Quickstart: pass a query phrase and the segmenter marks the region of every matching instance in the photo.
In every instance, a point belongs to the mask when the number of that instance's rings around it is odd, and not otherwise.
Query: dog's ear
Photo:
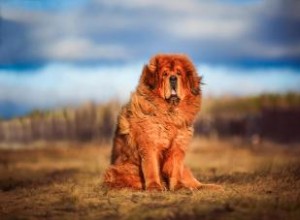
[[[187,58],[185,62],[185,70],[187,74],[188,85],[189,85],[191,93],[196,96],[200,94],[201,90],[200,88],[202,77],[199,77],[197,73],[196,69],[190,60]]]
[[[201,90],[200,89],[201,80],[202,78],[194,74],[188,73],[187,78],[188,76],[188,82],[190,86],[190,90],[192,94],[196,96],[200,94]]]
[[[155,89],[158,82],[158,80],[157,67],[158,63],[156,55],[155,57],[151,58],[149,62],[149,64],[144,66],[141,79],[142,83],[143,83],[148,86],[151,90]]]

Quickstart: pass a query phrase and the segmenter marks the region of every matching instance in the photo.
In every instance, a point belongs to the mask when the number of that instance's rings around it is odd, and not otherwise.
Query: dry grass
[[[217,141],[219,140],[195,139],[186,158],[186,162],[201,181],[222,184],[225,188],[225,192],[195,191],[159,192],[146,192],[125,190],[119,191],[109,191],[101,187],[101,174],[108,165],[110,150],[109,146],[97,143],[84,144],[68,143],[51,143],[36,143],[17,150],[0,150],[0,219],[115,219],[244,219],[300,219],[300,145],[280,146],[270,143],[265,143],[254,146],[235,139]]]

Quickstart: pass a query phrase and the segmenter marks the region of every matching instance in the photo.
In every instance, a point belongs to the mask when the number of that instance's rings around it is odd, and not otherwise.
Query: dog
[[[220,189],[220,186],[212,184],[203,184],[198,181],[184,164],[185,155],[190,141],[193,135],[193,123],[197,114],[200,110],[201,106],[201,92],[200,87],[202,78],[198,74],[192,62],[186,55],[180,54],[158,54],[151,58],[148,64],[144,66],[136,91],[132,94],[129,102],[122,108],[118,118],[113,144],[111,160],[111,165],[104,174],[104,185],[110,188],[124,188],[152,190],[165,190],[163,189],[175,190],[183,188],[192,189]]]

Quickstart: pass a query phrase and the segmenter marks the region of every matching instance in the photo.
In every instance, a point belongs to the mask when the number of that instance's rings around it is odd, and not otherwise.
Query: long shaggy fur
[[[104,178],[104,185],[113,188],[133,188],[131,189],[161,190],[166,189],[173,190],[181,188],[197,189],[208,188],[218,188],[218,185],[202,184],[193,176],[191,172],[184,164],[185,153],[193,134],[193,123],[196,115],[199,111],[201,106],[201,93],[200,89],[201,77],[199,77],[194,66],[187,56],[178,54],[160,54],[155,56],[150,60],[149,64],[144,66],[137,90],[131,96],[129,103],[123,107],[119,116],[117,127],[115,134],[110,166],[105,173]],[[177,77],[176,95],[175,99],[170,82],[170,76]]]

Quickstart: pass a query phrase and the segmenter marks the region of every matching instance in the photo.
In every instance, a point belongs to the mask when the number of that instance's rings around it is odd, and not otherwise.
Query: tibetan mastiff
[[[200,91],[201,78],[198,74],[192,62],[186,55],[178,54],[159,54],[150,59],[149,64],[144,66],[140,80],[136,90],[131,96],[129,103],[123,107],[119,116],[116,130],[114,140],[111,159],[111,165],[104,175],[104,185],[110,188],[124,188],[154,190],[165,190],[163,189],[175,190],[183,188],[194,189],[217,189],[222,188],[217,185],[211,184],[203,184],[198,181],[184,164],[185,154],[193,134],[193,125],[196,115],[199,111],[201,106],[201,89]]]

